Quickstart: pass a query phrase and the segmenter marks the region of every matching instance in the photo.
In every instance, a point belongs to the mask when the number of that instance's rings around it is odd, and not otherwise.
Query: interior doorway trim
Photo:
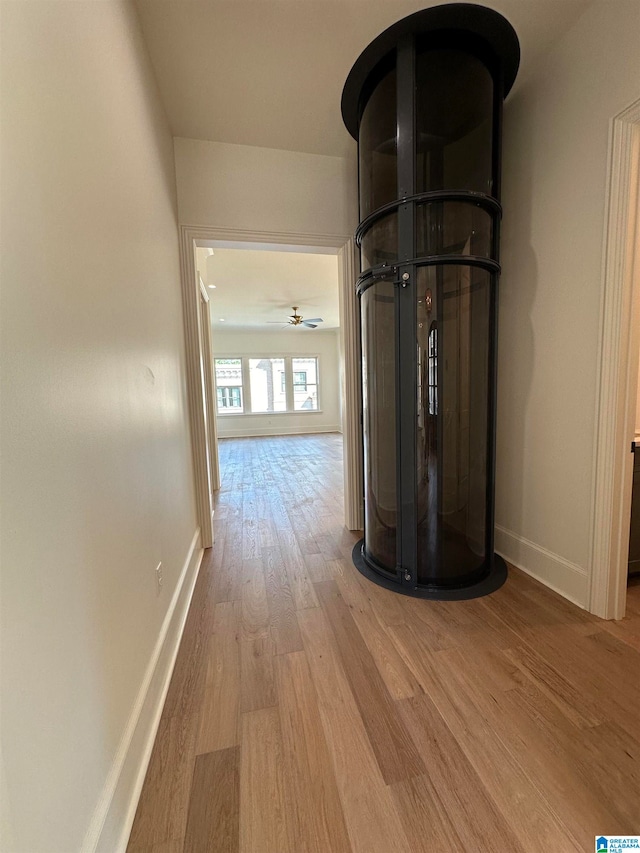
[[[200,285],[196,267],[196,244],[207,241],[218,241],[334,249],[337,255],[340,295],[340,347],[343,354],[344,372],[342,386],[342,422],[344,449],[345,525],[350,529],[362,529],[363,500],[360,409],[359,351],[357,298],[355,294],[356,258],[354,241],[350,236],[254,231],[202,226],[180,225],[179,232],[181,274],[185,330],[186,366],[197,511],[205,548],[213,545],[212,512],[207,474],[207,452],[214,454],[216,470],[218,457],[217,436],[207,432],[201,366],[206,361],[213,372],[213,365],[203,352],[199,323]]]
[[[197,519],[201,532],[203,549],[212,547],[214,539],[213,528],[213,501],[210,486],[210,466],[212,433],[208,427],[205,383],[211,387],[212,383],[203,372],[203,366],[207,364],[201,321],[201,288],[196,266],[195,242],[184,228],[179,229],[179,246],[185,342],[187,391]],[[214,466],[217,471],[217,447]]]
[[[358,271],[354,239],[349,239],[338,252],[338,261],[341,353],[343,357],[344,372],[342,377],[343,413],[342,421],[345,510],[345,526],[350,530],[364,530],[364,486],[363,473],[361,375],[360,327],[359,322],[360,312],[355,287]]]
[[[590,574],[591,581],[589,610],[605,619],[621,619],[625,612],[633,458],[630,452],[633,437],[638,378],[640,302],[640,250],[636,242],[638,230],[640,139],[640,99],[611,120],[607,192],[608,205],[605,222],[598,390],[597,399]]]
[[[200,276],[198,276],[200,295],[200,317],[201,345],[203,357],[202,364],[211,366],[203,371],[203,380],[205,388],[206,419],[207,439],[208,449],[217,447],[217,427],[215,398],[216,394],[214,372],[212,367],[213,361],[212,334],[209,305],[210,300],[208,292]],[[210,487],[209,492],[219,490],[220,484],[219,463],[217,453],[212,453],[209,457],[209,469]],[[211,514],[213,517],[213,507]]]

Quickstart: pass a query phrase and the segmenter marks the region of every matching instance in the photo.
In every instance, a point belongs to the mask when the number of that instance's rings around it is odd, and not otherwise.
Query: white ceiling
[[[341,156],[354,149],[353,144],[342,123],[340,109],[342,86],[353,63],[370,41],[392,23],[413,12],[434,4],[418,0],[136,0],[144,33],[174,136]],[[589,0],[485,0],[484,4],[500,11],[511,21],[521,39],[522,63],[516,90],[555,39],[561,36],[588,4]]]
[[[221,330],[244,328],[293,334],[317,334],[321,331],[335,330],[339,325],[337,256],[333,254],[318,254],[309,252],[256,249],[221,248],[213,242],[213,256],[204,248],[197,248],[197,266],[210,295],[212,325]],[[324,322],[315,330],[301,326],[293,327],[285,325],[294,305],[299,307],[298,314],[307,319],[321,317]]]

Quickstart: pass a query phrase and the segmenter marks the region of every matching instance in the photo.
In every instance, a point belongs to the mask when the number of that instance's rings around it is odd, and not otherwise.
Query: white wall
[[[640,96],[640,4],[635,0],[596,0],[558,43],[523,89],[505,104],[502,262],[499,333],[497,492],[497,549],[583,605],[587,603],[590,549],[598,343],[600,324],[602,250],[609,123],[611,118]]]
[[[68,853],[79,850],[96,809],[109,805],[101,799],[121,741],[196,529],[191,458],[187,428],[174,169],[172,144],[132,7],[126,2],[42,1],[2,3],[2,506],[2,734],[3,846],[12,853]],[[155,565],[163,563],[164,589],[156,594]],[[115,836],[102,842],[106,850],[116,850]],[[123,814],[111,814],[117,829]]]
[[[357,175],[355,158],[343,158],[214,142],[178,138],[174,140],[178,191],[179,219],[182,224],[267,232],[279,232],[350,237],[357,225]]]
[[[217,328],[213,330],[213,341],[214,357],[245,356],[314,355],[320,358],[320,412],[280,413],[218,416],[218,437],[296,434],[312,432],[332,432],[341,430],[340,407],[340,380],[338,354],[338,331],[323,332],[291,329],[280,332],[220,332]]]

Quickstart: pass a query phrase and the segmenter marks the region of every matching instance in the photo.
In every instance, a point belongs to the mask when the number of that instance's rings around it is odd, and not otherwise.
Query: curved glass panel
[[[474,56],[461,50],[431,48],[417,53],[416,62],[416,193],[443,189],[479,191],[492,195],[492,146],[493,82],[490,72],[482,62]]]
[[[460,254],[484,257],[492,257],[493,218],[490,213],[475,204],[455,201],[449,202],[426,203],[416,206],[416,257],[440,254]]]
[[[361,267],[363,271],[383,263],[395,263],[398,259],[398,222],[397,211],[393,212],[375,222],[367,231],[361,241]]]
[[[365,491],[365,553],[390,571],[395,571],[396,561],[397,494],[396,473],[396,423],[395,300],[394,285],[389,281],[381,280],[370,287],[361,295],[363,379],[363,424]]]
[[[418,559],[417,568],[419,584],[461,585],[484,572],[486,555],[487,441],[489,392],[489,351],[492,278],[486,270],[462,265],[420,267],[417,271],[418,416],[417,429]]]
[[[380,81],[371,94],[362,114],[359,130],[359,148],[360,220],[364,219],[375,210],[397,197],[397,165],[396,72],[393,68]]]

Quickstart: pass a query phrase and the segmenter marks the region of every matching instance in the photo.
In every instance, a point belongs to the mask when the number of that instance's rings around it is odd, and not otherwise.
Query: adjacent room
[[[217,433],[220,439],[259,436],[341,432],[340,363],[340,332],[337,259],[334,252],[314,250],[285,251],[279,246],[223,247],[214,242],[211,246],[197,248],[198,271],[208,291],[216,390]]]

